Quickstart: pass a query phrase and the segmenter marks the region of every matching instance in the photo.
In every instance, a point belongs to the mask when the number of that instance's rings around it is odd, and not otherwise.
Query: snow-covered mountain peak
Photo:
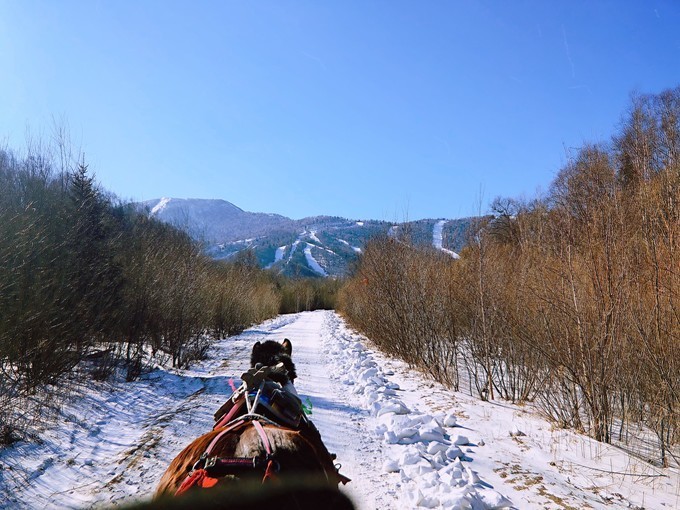
[[[227,259],[246,249],[254,252],[261,266],[292,276],[342,276],[346,274],[369,240],[378,235],[400,236],[402,232],[408,233],[410,240],[423,245],[434,245],[439,249],[455,257],[455,250],[461,250],[470,223],[469,219],[449,220],[422,220],[401,224],[390,223],[382,221],[349,219],[336,216],[322,215],[295,220],[273,213],[258,213],[248,212],[225,200],[164,198],[142,202],[142,207],[152,216],[185,230],[196,239],[204,243],[209,254],[216,258]],[[300,242],[302,249],[296,250]]]

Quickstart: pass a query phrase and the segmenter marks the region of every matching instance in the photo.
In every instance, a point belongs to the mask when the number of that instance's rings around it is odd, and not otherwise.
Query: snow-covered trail
[[[21,443],[0,452],[0,508],[78,508],[126,503],[151,496],[161,475],[171,460],[186,444],[212,427],[214,411],[231,395],[230,378],[237,387],[240,383],[239,375],[248,368],[251,347],[256,341],[292,339],[293,355],[299,375],[296,385],[300,395],[312,403],[312,419],[321,432],[329,450],[337,453],[343,473],[354,480],[346,488],[351,498],[363,504],[358,508],[376,508],[383,500],[378,486],[386,486],[380,468],[382,461],[377,438],[366,427],[367,411],[353,403],[346,387],[329,378],[333,360],[328,357],[323,347],[333,341],[331,327],[340,320],[331,312],[314,312],[279,317],[247,330],[241,335],[215,342],[206,360],[187,370],[158,369],[139,381],[132,383],[94,383],[82,390],[63,411],[58,424],[46,426],[41,435],[42,443]]]
[[[387,503],[382,493],[391,490],[385,483],[381,468],[383,460],[380,449],[380,441],[367,427],[368,411],[360,407],[348,387],[329,376],[338,369],[333,356],[329,355],[329,346],[336,341],[338,317],[330,312],[299,313],[295,321],[277,330],[272,339],[280,341],[288,337],[293,343],[293,357],[298,373],[296,388],[303,399],[309,398],[312,405],[311,418],[321,433],[328,450],[339,455],[337,460],[342,466],[341,472],[353,480],[344,488],[360,508],[371,508],[386,507],[381,503]]]
[[[279,317],[249,329],[240,335],[214,342],[206,359],[189,370],[156,369],[137,383],[92,383],[62,411],[59,424],[45,424],[40,442],[21,443],[0,452],[0,508],[67,508],[102,507],[150,497],[169,462],[189,442],[213,427],[213,413],[231,393],[230,381],[240,385],[239,376],[248,367],[251,348],[256,341],[291,339],[298,376],[296,386],[301,398],[312,402],[312,418],[330,451],[336,453],[342,472],[353,481],[343,488],[354,501],[358,510],[415,508],[420,507],[453,509],[680,508],[680,478],[676,470],[658,470],[614,448],[554,427],[528,409],[500,402],[481,402],[431,382],[402,363],[371,350],[366,339],[350,330],[334,311],[316,311]]]

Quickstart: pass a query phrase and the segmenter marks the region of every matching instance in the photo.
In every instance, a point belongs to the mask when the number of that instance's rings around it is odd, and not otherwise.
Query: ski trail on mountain
[[[326,272],[323,268],[314,257],[311,252],[311,249],[315,246],[307,242],[307,246],[304,249],[304,254],[306,258],[307,263],[311,269],[321,276],[328,276]]]
[[[447,249],[443,247],[443,229],[444,225],[449,221],[446,220],[440,220],[433,226],[433,246],[437,249],[443,252],[448,254],[457,260],[460,256],[456,252]]]

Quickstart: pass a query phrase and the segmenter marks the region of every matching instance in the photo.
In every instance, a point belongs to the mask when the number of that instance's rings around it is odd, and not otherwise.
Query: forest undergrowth
[[[678,450],[680,440],[680,87],[656,94],[634,96],[617,132],[609,141],[585,145],[570,156],[545,195],[529,200],[495,198],[490,216],[480,218],[459,261],[433,249],[418,248],[408,243],[408,236],[374,239],[367,247],[356,272],[341,292],[340,309],[352,325],[372,339],[383,351],[399,357],[455,389],[467,389],[481,398],[534,403],[558,426],[585,432],[601,442],[624,444],[651,462],[660,466],[679,465]]]
[[[227,262],[213,260],[204,254],[203,246],[179,228],[160,222],[134,205],[120,200],[100,187],[81,157],[75,158],[65,135],[60,130],[52,143],[30,142],[22,155],[8,149],[0,150],[0,446],[24,437],[31,428],[52,413],[74,388],[91,380],[105,380],[114,375],[132,381],[148,368],[161,363],[180,368],[203,356],[212,339],[231,335],[282,312],[308,310],[320,307],[333,307],[337,284],[306,280],[292,281],[260,269],[252,254],[244,253]]]

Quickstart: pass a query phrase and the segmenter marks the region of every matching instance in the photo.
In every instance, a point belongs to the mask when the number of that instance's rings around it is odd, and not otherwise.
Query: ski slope
[[[341,318],[333,311],[317,311],[277,317],[240,334],[214,343],[206,359],[189,370],[157,369],[135,383],[92,383],[83,387],[55,421],[43,423],[40,442],[20,443],[0,452],[0,508],[100,508],[150,497],[169,462],[186,444],[212,427],[212,414],[231,393],[230,386],[248,366],[250,351],[255,341],[291,339],[298,376],[296,384],[299,395],[313,404],[311,417],[351,483],[343,488],[359,509],[446,508],[474,509],[505,508],[529,509],[602,508],[680,508],[680,478],[676,470],[659,470],[615,448],[554,427],[527,408],[500,402],[482,402],[435,384],[402,364],[372,350],[367,340],[348,329]]]
[[[443,228],[447,221],[448,220],[440,220],[433,226],[433,246],[437,249],[443,252],[448,254],[452,257],[456,259],[461,257],[455,252],[447,249],[443,247]]]
[[[320,275],[324,277],[329,276],[323,268],[313,256],[311,251],[315,246],[309,243],[308,242],[304,249],[304,253],[308,266],[315,272]]]

